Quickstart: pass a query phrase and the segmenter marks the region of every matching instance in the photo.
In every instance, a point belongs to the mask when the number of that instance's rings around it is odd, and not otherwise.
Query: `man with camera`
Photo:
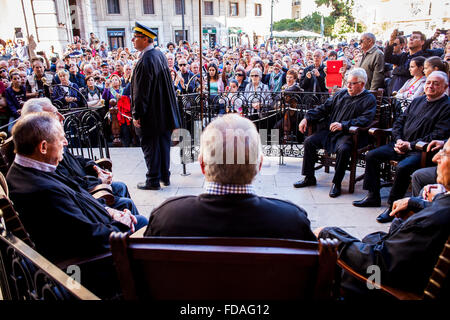
[[[49,88],[53,81],[53,75],[45,72],[45,69],[43,59],[39,57],[34,57],[31,61],[33,69],[33,73],[27,77],[26,88],[27,92],[27,96],[30,98],[45,97],[50,98],[50,92]]]
[[[303,70],[303,74],[300,80],[300,84],[301,88],[308,92],[327,92],[326,83],[325,81],[326,75],[324,71],[325,65],[322,63],[324,54],[322,50],[318,49],[314,51],[313,57],[314,63]]]

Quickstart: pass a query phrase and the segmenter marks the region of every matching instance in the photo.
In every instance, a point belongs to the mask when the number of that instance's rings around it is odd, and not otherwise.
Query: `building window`
[[[185,30],[184,33],[184,39],[183,38],[183,31],[181,30],[175,30],[175,43],[177,44],[182,40],[186,40],[188,41],[188,30]]]
[[[107,0],[107,10],[108,14],[120,14],[120,9],[119,0]]]
[[[204,14],[207,15],[214,15],[213,6],[213,1],[204,1]]]
[[[143,0],[143,10],[144,14],[154,14],[154,1],[152,0]]]
[[[255,16],[262,16],[262,5],[260,4],[255,4]]]
[[[120,47],[124,48],[125,29],[107,29],[108,38],[109,42],[109,48],[112,50],[117,49]]]
[[[185,1],[179,0],[175,0],[175,11],[176,15],[182,15],[184,11],[184,15],[186,13],[185,6]]]
[[[230,5],[230,16],[238,16],[239,14],[239,4],[235,2],[231,2]]]

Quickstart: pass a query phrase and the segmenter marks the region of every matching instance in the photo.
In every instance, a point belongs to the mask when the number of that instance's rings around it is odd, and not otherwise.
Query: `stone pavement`
[[[322,169],[316,171],[317,186],[300,189],[293,188],[292,184],[300,178],[302,159],[285,158],[285,165],[278,166],[278,158],[270,157],[265,157],[262,171],[255,177],[254,184],[258,195],[288,200],[304,208],[307,212],[313,229],[322,226],[338,226],[358,238],[362,238],[369,233],[377,231],[387,231],[390,224],[380,224],[374,219],[384,210],[389,189],[382,189],[382,208],[356,208],[350,203],[361,198],[366,194],[362,187],[362,182],[357,183],[354,194],[348,194],[348,172],[343,182],[343,193],[340,197],[333,199],[328,196],[334,171],[331,167],[329,175]],[[172,148],[171,183],[170,187],[164,187],[159,191],[140,190],[136,188],[136,183],[145,181],[146,168],[141,148],[111,148],[110,151],[113,164],[114,181],[124,181],[128,185],[131,196],[135,202],[141,214],[149,217],[152,210],[169,197],[184,195],[197,195],[201,193],[205,179],[201,172],[198,162],[187,164],[187,171],[190,175],[182,177],[182,167],[179,161],[175,163],[179,148]]]

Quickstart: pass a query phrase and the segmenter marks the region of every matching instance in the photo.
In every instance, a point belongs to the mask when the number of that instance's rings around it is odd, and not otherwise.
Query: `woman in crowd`
[[[256,110],[260,110],[265,103],[266,95],[265,93],[270,90],[267,85],[261,82],[262,77],[262,73],[259,68],[255,68],[250,71],[250,82],[247,86],[245,90],[245,95],[249,105],[250,113],[254,113]]]
[[[276,92],[281,91],[281,89],[283,85],[284,76],[284,72],[281,71],[282,67],[281,63],[278,61],[276,61],[273,66],[272,72],[270,73],[268,85],[269,89],[269,91]]]
[[[19,72],[15,71],[10,74],[11,86],[7,88],[5,92],[5,96],[9,113],[10,118],[8,119],[10,124],[8,128],[8,132],[11,132],[12,126],[11,122],[18,118],[19,118],[21,109],[23,105],[27,99],[26,92],[26,88],[21,84],[21,80]]]
[[[411,79],[407,80],[400,90],[396,93],[395,97],[398,99],[406,99],[412,101],[413,99],[423,95],[424,91],[424,86],[426,81],[426,77],[424,73],[424,66],[425,58],[421,56],[418,57],[414,57],[410,62],[409,70],[412,77]]]
[[[52,102],[59,108],[76,108],[82,106],[82,99],[79,94],[79,88],[76,84],[69,81],[69,73],[66,69],[61,69],[56,72],[62,84],[53,88],[52,98]]]
[[[235,80],[237,80],[238,84],[238,91],[242,91],[241,92],[245,91],[247,84],[248,86],[248,82],[246,79],[246,75],[245,70],[243,67],[239,66],[237,66],[235,72]]]
[[[216,64],[212,63],[211,62],[208,66],[208,77],[209,83],[208,87],[210,95],[216,95],[224,91],[224,84],[222,80],[219,76],[218,68]]]
[[[132,68],[133,67],[129,64],[125,64],[124,69],[124,73],[123,77],[122,84],[124,87],[129,83],[131,82]]]
[[[427,78],[431,72],[436,71],[442,71],[448,74],[449,70],[449,66],[447,62],[443,60],[436,56],[434,56],[426,59],[424,63],[424,73]]]
[[[95,107],[102,106],[104,105],[104,101],[102,98],[102,92],[100,88],[96,86],[95,80],[93,75],[91,75],[86,77],[86,84],[87,84],[85,88],[82,88],[81,92],[86,99],[88,104],[88,107]]]

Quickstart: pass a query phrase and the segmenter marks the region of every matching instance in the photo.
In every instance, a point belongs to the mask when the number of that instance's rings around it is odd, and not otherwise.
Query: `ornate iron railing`
[[[82,299],[91,300],[99,299],[93,294],[74,280],[19,239],[4,229],[0,218],[0,287],[3,300],[78,300]]]

